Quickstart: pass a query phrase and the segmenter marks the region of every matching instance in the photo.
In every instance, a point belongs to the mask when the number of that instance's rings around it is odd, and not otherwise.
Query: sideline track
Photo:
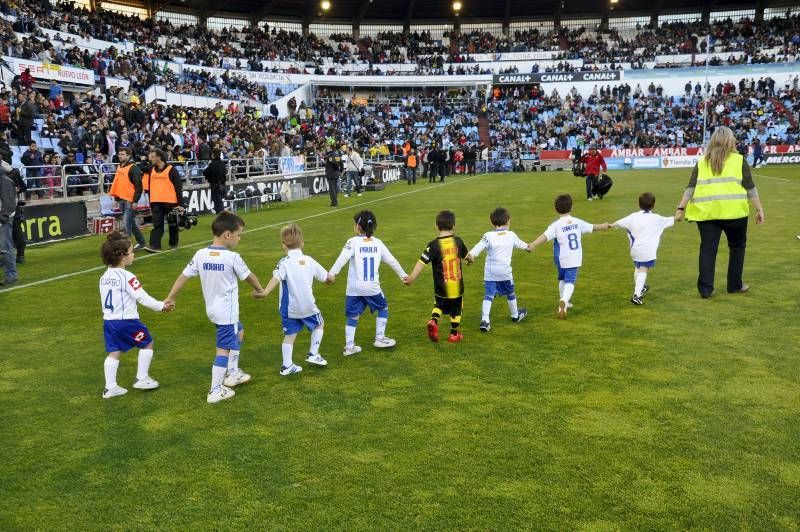
[[[412,190],[358,203],[347,207],[349,209],[393,199],[436,188],[459,183],[492,174],[476,174],[476,175],[448,181],[430,187],[416,188]],[[91,268],[64,274],[24,284],[17,285],[1,290],[0,294],[10,293],[14,291],[45,284],[105,269],[105,264]],[[311,215],[247,229],[248,233],[259,231],[329,215],[340,213],[344,209],[336,209],[321,212]],[[177,248],[179,250],[201,247],[208,244],[208,239],[202,241],[184,245]],[[170,253],[168,252],[145,255],[135,258],[137,262]]]

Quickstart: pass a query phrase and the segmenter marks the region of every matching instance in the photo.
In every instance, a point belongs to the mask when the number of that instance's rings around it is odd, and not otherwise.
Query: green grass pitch
[[[727,295],[724,284],[727,251],[723,241],[718,259],[717,296],[701,301],[695,290],[699,237],[695,225],[683,222],[665,232],[644,307],[631,306],[632,268],[624,231],[585,235],[583,266],[567,321],[556,320],[557,286],[550,246],[514,256],[517,296],[531,313],[526,322],[511,324],[504,300],[495,302],[491,334],[478,333],[484,259],[465,271],[464,343],[431,345],[424,332],[433,297],[429,270],[409,289],[384,265],[381,280],[391,307],[388,334],[399,341],[392,351],[371,348],[374,320],[365,314],[356,338],[365,352],[343,359],[345,272],[334,285],[314,288],[327,325],[321,353],[330,360],[327,369],[303,364],[309,334],[300,335],[294,357],[306,370],[288,378],[279,377],[281,332],[276,295],[256,302],[242,284],[241,314],[247,332],[240,365],[255,377],[231,401],[206,405],[215,329],[206,319],[198,280],[187,285],[173,314],[163,315],[139,308],[156,341],[151,372],[162,388],[102,401],[104,351],[98,285],[100,269],[0,294],[2,337],[0,412],[3,439],[0,530],[84,529],[461,530],[514,529],[607,530],[633,529],[796,530],[800,527],[800,332],[798,325],[799,260],[798,167],[779,166],[756,170],[756,180],[766,209],[767,225],[750,227],[744,280],[753,286],[747,295]],[[639,192],[655,192],[658,212],[671,215],[688,179],[689,170],[616,172],[613,192],[601,202],[582,202],[583,181],[563,172],[454,177],[444,186],[396,184],[329,210],[325,197],[246,214],[247,228],[238,251],[265,284],[282,253],[278,232],[283,222],[299,219],[306,236],[305,251],[329,268],[352,231],[352,216],[360,204],[377,212],[379,235],[409,271],[426,243],[435,236],[434,215],[446,207],[457,213],[457,232],[470,247],[489,228],[488,213],[499,204],[511,210],[513,231],[531,241],[556,217],[551,202],[557,193],[570,192],[576,200],[574,214],[590,222],[613,221],[635,210]],[[32,248],[20,274],[22,284],[98,267],[100,236]],[[162,299],[197,247],[210,240],[210,217],[202,217],[199,226],[181,235],[184,249],[136,261],[131,267],[150,294]],[[130,388],[137,358],[134,350],[122,358],[119,383]]]

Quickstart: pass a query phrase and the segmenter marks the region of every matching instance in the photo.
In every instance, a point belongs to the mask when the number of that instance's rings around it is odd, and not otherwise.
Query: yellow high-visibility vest
[[[743,156],[737,153],[732,153],[726,158],[721,174],[714,176],[705,156],[698,161],[698,172],[697,181],[693,196],[687,207],[686,214],[686,219],[692,221],[723,220],[744,218],[749,215],[749,207],[747,191],[742,185],[743,176],[742,172]]]

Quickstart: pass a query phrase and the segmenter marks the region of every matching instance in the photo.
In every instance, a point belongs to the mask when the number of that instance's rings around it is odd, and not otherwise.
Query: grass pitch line
[[[752,175],[759,177],[760,177],[787,182],[794,182],[794,180],[789,179],[785,178],[772,176],[763,174],[756,173],[752,173]]]
[[[436,184],[430,187],[416,188],[412,190],[359,203],[346,207],[350,209],[355,208],[401,197],[428,190],[485,176],[490,174],[477,174],[471,176]],[[24,284],[17,285],[1,290],[1,294],[49,283],[81,275],[106,269],[105,264],[91,268],[64,274]],[[345,212],[345,208],[330,210],[294,219],[288,220],[248,229],[246,233],[251,233],[320,217]],[[200,247],[207,244],[208,240],[179,246],[178,250]],[[162,256],[162,254],[151,254],[136,258],[136,262],[150,258]]]

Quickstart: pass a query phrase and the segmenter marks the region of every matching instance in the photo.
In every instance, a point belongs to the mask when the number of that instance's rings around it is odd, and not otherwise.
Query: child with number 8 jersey
[[[569,308],[572,307],[570,300],[573,294],[579,270],[582,265],[582,234],[597,231],[605,231],[609,229],[610,224],[590,224],[573,216],[571,212],[573,201],[570,195],[566,194],[557,196],[554,203],[555,210],[560,215],[559,219],[550,224],[543,234],[530,244],[531,250],[548,241],[553,241],[554,261],[558,271],[559,291],[559,304],[557,308],[557,317],[565,320]]]

